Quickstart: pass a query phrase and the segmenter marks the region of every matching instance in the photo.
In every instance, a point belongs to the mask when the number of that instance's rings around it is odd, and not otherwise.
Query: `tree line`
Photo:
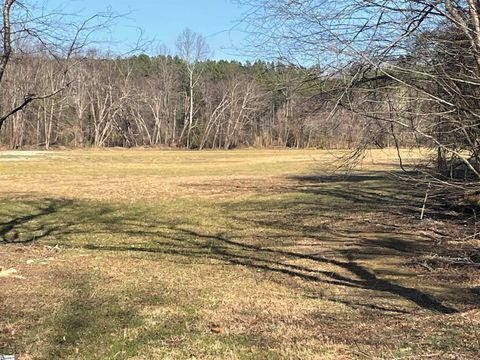
[[[196,63],[192,79],[191,63],[180,57],[167,55],[149,56],[144,54],[127,58],[113,58],[97,55],[96,51],[91,51],[84,57],[58,61],[45,54],[15,56],[5,75],[7,85],[3,88],[0,105],[4,109],[12,107],[30,94],[56,94],[34,101],[21,111],[15,113],[3,127],[0,137],[2,144],[14,149],[34,146],[48,149],[54,146],[79,147],[107,147],[164,146],[197,149],[228,149],[240,147],[351,148],[359,142],[368,124],[346,112],[336,114],[335,119],[328,116],[335,103],[333,91],[344,79],[336,78],[325,81],[315,69],[277,62],[256,61],[251,62],[203,60]],[[388,130],[379,123],[375,130],[377,146],[394,146],[394,141]],[[401,135],[406,142],[408,137]]]
[[[1,142],[11,148],[38,146],[48,149],[54,146],[82,147],[133,146],[167,146],[197,149],[228,149],[245,146],[268,147],[275,146],[299,148],[312,146],[331,147],[345,147],[357,141],[355,128],[335,129],[319,121],[320,115],[305,111],[309,99],[318,85],[309,84],[310,71],[302,67],[261,61],[251,62],[199,60],[192,72],[192,64],[178,56],[153,56],[143,55],[115,59],[98,56],[93,51],[84,58],[74,58],[58,62],[46,54],[15,56],[5,75],[5,86],[0,100],[2,109],[10,108],[26,97],[27,91],[32,94],[52,93],[61,88],[55,95],[36,100],[23,110],[13,114],[1,131]],[[63,73],[68,66],[68,75]]]

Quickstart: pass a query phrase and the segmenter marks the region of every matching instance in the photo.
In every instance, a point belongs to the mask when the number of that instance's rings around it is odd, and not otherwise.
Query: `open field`
[[[0,354],[16,354],[19,359],[327,359],[478,359],[480,355],[480,273],[459,268],[440,268],[431,270],[408,263],[411,258],[429,254],[455,226],[447,213],[427,209],[428,221],[418,221],[424,189],[415,189],[388,176],[384,170],[395,169],[395,152],[377,151],[366,157],[364,167],[346,177],[332,174],[335,155],[325,151],[250,150],[223,152],[197,152],[134,150],[27,152],[0,152],[0,267],[17,269],[15,276],[0,278]]]

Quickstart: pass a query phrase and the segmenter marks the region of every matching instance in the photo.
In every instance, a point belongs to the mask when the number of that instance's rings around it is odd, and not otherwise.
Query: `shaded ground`
[[[22,278],[0,278],[0,353],[16,353],[20,359],[61,359],[242,358],[345,359],[356,358],[434,358],[475,359],[479,357],[480,277],[477,270],[458,268],[440,268],[433,271],[407,265],[410,258],[429,254],[448,240],[440,235],[460,231],[452,213],[429,206],[426,221],[418,221],[424,190],[400,183],[383,171],[396,160],[394,153],[375,152],[362,170],[343,178],[330,173],[333,154],[319,151],[162,152],[150,151],[106,151],[102,152],[57,152],[21,161],[0,162],[0,238],[0,266],[17,269]]]

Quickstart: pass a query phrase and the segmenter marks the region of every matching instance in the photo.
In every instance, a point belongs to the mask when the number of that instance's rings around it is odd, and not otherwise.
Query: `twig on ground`
[[[426,206],[426,203],[428,198],[429,192],[431,185],[430,181],[429,183],[426,191],[424,200],[420,217],[420,220],[423,220]]]

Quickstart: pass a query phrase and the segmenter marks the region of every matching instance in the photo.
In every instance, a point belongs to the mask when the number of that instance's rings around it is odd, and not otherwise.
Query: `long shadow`
[[[307,281],[383,292],[392,294],[408,300],[423,308],[433,311],[449,314],[457,312],[455,308],[444,305],[432,296],[414,288],[402,286],[380,278],[363,266],[355,261],[352,254],[348,254],[348,261],[330,259],[317,255],[313,255],[290,251],[267,248],[232,240],[222,236],[204,234],[184,228],[170,228],[184,236],[205,239],[205,243],[194,246],[182,246],[183,237],[169,239],[177,242],[173,248],[157,247],[140,247],[118,246],[113,245],[105,246],[91,244],[85,245],[86,249],[92,250],[138,252],[157,253],[201,258],[206,256],[229,263],[253,268],[259,270],[291,276]],[[360,279],[357,280],[334,271],[323,271],[299,265],[289,264],[287,260],[297,260],[299,259],[312,261],[318,264],[324,264],[333,265],[343,269]],[[170,247],[175,244],[169,243]],[[280,257],[283,261],[278,260]]]
[[[236,249],[248,250],[256,254],[262,253],[277,256],[281,256],[285,258],[310,260],[315,262],[334,265],[344,269],[357,276],[360,280],[355,280],[331,271],[316,271],[283,262],[267,260],[258,257],[250,256],[241,257],[234,253],[225,251],[215,247],[213,251],[220,255],[224,260],[265,270],[279,272],[311,281],[327,282],[331,284],[360,288],[390,293],[401,297],[411,301],[423,308],[448,314],[456,312],[456,309],[443,305],[430,295],[415,289],[398,285],[386,280],[379,278],[365,267],[357,263],[354,258],[353,254],[347,253],[348,261],[341,261],[333,259],[329,259],[318,255],[313,255],[289,251],[265,248],[253,245],[249,245],[217,236],[215,239],[225,243],[231,245]],[[329,281],[322,280],[316,276],[308,275],[298,272],[298,270],[308,271],[320,273],[328,278],[333,279]],[[275,265],[281,266],[284,268],[273,268],[264,264],[259,264],[260,261],[266,263],[271,262]],[[194,236],[200,237],[204,235],[189,231]]]
[[[44,199],[41,203],[30,201],[22,203],[22,210],[27,211],[29,214],[21,214],[9,212],[0,214],[2,220],[5,216],[8,220],[4,220],[0,222],[0,242],[9,243],[26,244],[43,238],[53,234],[58,231],[62,231],[64,227],[51,222],[45,221],[49,216],[55,214],[72,205],[74,203],[70,200]]]
[[[407,216],[413,211],[408,197],[420,196],[415,189],[402,189],[399,184],[381,185],[382,176],[375,174],[371,176],[358,176],[349,183],[347,179],[342,179],[343,185],[331,188],[339,179],[326,179],[318,177],[298,179],[299,185],[280,190],[292,195],[289,199],[229,201],[218,205],[225,222],[223,231],[217,227],[207,232],[196,228],[195,220],[182,216],[181,220],[173,221],[159,218],[145,210],[138,211],[133,208],[127,212],[105,206],[95,208],[88,204],[49,200],[40,205],[34,206],[31,214],[17,216],[10,214],[11,219],[0,225],[0,234],[11,242],[26,242],[14,234],[35,228],[39,235],[28,239],[49,239],[56,242],[61,241],[64,246],[81,247],[91,250],[101,251],[141,252],[199,259],[212,258],[231,264],[304,280],[314,284],[321,283],[388,294],[405,299],[424,309],[449,314],[458,311],[453,307],[447,306],[430,294],[415,288],[402,285],[378,276],[360,261],[367,253],[376,260],[384,256],[396,256],[405,257],[418,252],[426,251],[425,240],[418,242],[401,239],[397,236],[414,237],[411,233],[403,228],[395,229],[387,239],[363,235],[361,229],[335,228],[335,222],[361,222],[366,211],[377,214],[388,225],[394,225],[385,220],[385,214],[403,214]],[[120,236],[125,239],[140,237],[148,241],[138,244],[104,244],[96,242],[82,243],[77,245],[69,243],[70,236],[83,233],[97,238],[104,234]],[[303,221],[321,217],[334,225],[308,225]],[[305,238],[316,243],[308,250],[299,250],[299,240]],[[55,213],[60,213],[69,220],[60,225],[55,223]],[[259,235],[241,234],[244,229],[259,229]],[[323,245],[338,245],[331,256],[327,256],[327,249]],[[338,268],[338,270],[322,270],[322,265],[327,268]],[[303,260],[301,265],[292,262]],[[29,225],[33,220],[37,225]],[[401,190],[410,191],[400,194]]]
[[[311,194],[332,196],[339,200],[350,202],[356,205],[357,209],[370,206],[381,206],[383,211],[404,215],[412,215],[419,216],[419,209],[422,205],[427,187],[423,182],[415,181],[415,173],[410,173],[407,179],[402,172],[394,172],[371,171],[364,173],[349,175],[317,176],[294,176],[290,178],[297,181],[299,185],[292,190]],[[446,220],[457,221],[463,214],[464,210],[455,205],[449,205],[442,199],[435,196],[431,190],[427,203],[427,216],[439,220]],[[401,211],[394,211],[400,207]],[[331,187],[336,183],[337,187]]]

